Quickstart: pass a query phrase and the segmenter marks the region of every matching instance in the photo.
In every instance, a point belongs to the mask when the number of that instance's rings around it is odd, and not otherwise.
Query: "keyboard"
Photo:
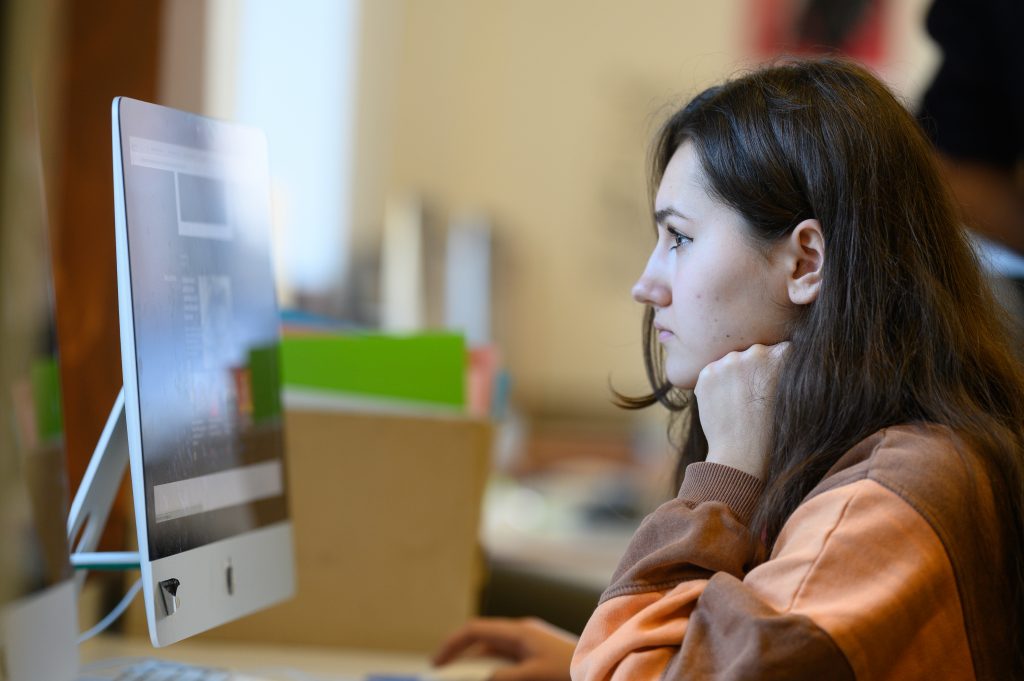
[[[463,659],[441,668],[426,669],[419,673],[371,673],[318,676],[309,675],[297,669],[277,668],[273,671],[262,672],[260,676],[214,667],[204,667],[158,659],[133,657],[102,660],[85,665],[78,681],[285,681],[306,680],[329,681],[482,681],[489,678],[503,663],[491,658]]]
[[[239,678],[233,672],[223,669],[198,667],[162,660],[146,660],[134,664],[120,671],[117,676],[113,677],[113,681],[235,681]]]
[[[84,667],[78,681],[269,681],[262,678],[218,667],[202,667],[164,660],[145,658],[122,658],[95,662]]]

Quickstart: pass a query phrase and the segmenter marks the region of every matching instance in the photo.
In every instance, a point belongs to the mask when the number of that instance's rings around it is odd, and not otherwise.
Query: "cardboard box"
[[[290,499],[297,564],[297,595],[290,601],[203,634],[200,638],[400,650],[433,651],[444,637],[476,612],[484,562],[478,541],[480,509],[489,466],[492,429],[488,422],[452,416],[416,416],[317,409],[288,409],[285,417]],[[146,626],[140,598],[128,629],[144,633]]]

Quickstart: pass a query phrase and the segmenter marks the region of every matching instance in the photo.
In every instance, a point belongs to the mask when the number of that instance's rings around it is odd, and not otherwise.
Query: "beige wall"
[[[639,390],[644,387],[639,336],[640,308],[628,294],[652,244],[644,179],[645,152],[652,134],[671,106],[749,63],[746,53],[748,1],[669,0],[640,2],[519,0],[472,2],[464,0],[392,1],[382,4],[401,26],[386,44],[374,41],[363,44],[363,78],[392,102],[390,147],[380,162],[363,155],[361,171],[384,178],[378,193],[419,191],[440,218],[478,211],[491,217],[496,230],[497,263],[494,317],[497,337],[513,375],[516,399],[532,413],[612,417],[617,411],[608,405],[608,377],[620,388]],[[917,27],[926,0],[891,2],[893,57],[885,75],[913,96],[926,79],[930,55]],[[381,11],[370,1],[363,6],[367,18]],[[397,65],[397,72],[375,67],[384,62]],[[384,49],[388,60],[373,57]]]
[[[663,105],[730,70],[739,49],[734,3],[712,11],[693,10],[708,3],[663,2],[642,13],[631,2],[469,2],[464,1],[407,2],[388,185],[393,191],[418,190],[442,216],[478,211],[491,217],[496,231],[495,332],[513,375],[516,398],[532,412],[615,414],[608,404],[608,376],[620,387],[638,390],[643,387],[639,323],[641,311],[628,294],[652,241],[645,201],[644,158],[646,145]]]
[[[644,180],[645,152],[651,136],[672,105],[752,63],[744,48],[751,30],[747,15],[753,0],[364,0],[360,4],[360,60],[356,115],[351,242],[362,263],[371,262],[379,245],[386,199],[413,191],[424,197],[435,227],[466,213],[490,216],[496,231],[495,334],[513,374],[516,400],[534,414],[610,417],[620,414],[608,404],[607,379],[626,390],[643,389],[638,307],[628,295],[652,242]],[[233,27],[243,0],[178,0],[167,4],[164,95],[169,102],[230,118]],[[889,0],[889,58],[881,73],[911,100],[918,96],[935,64],[935,51],[922,33],[922,15],[930,0]],[[206,73],[195,76],[196,52],[204,53]],[[201,50],[194,45],[200,35],[208,42]]]

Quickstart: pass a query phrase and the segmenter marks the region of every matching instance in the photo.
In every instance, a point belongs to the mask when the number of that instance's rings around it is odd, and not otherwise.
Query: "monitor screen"
[[[138,521],[145,524],[143,563],[166,559],[285,523],[288,518],[278,357],[279,325],[270,250],[270,202],[266,144],[261,131],[120,97],[115,103],[115,204],[118,209],[118,267],[126,414]],[[210,556],[210,562],[230,561],[237,551]]]
[[[150,557],[156,560],[286,518],[281,417],[278,399],[278,319],[270,267],[267,178],[259,174],[262,159],[249,158],[262,149],[256,132],[190,116],[173,119],[174,126],[166,125],[162,110],[127,118],[133,124],[121,133],[128,138],[125,184],[131,281]]]

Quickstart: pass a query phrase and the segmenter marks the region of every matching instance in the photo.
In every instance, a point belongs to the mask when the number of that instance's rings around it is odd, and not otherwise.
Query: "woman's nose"
[[[640,303],[660,307],[666,307],[671,301],[671,296],[669,288],[652,276],[649,267],[641,276],[632,288],[632,295],[633,299]]]

